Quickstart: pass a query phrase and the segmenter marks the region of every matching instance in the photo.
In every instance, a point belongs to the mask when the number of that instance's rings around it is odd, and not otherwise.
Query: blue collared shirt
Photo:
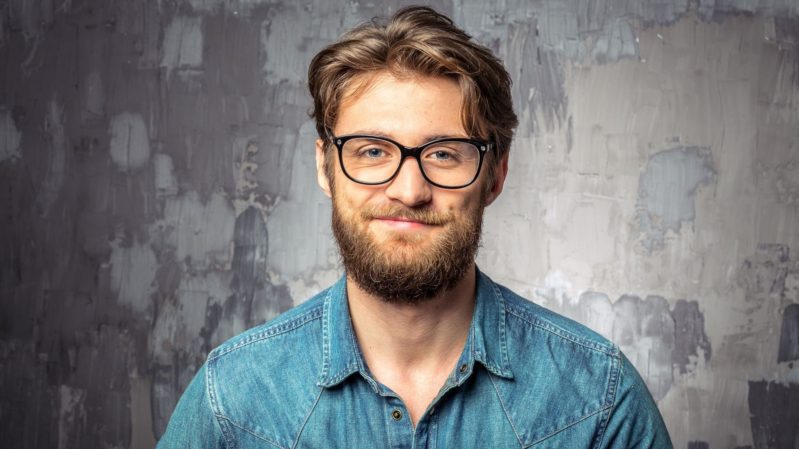
[[[157,448],[240,448],[432,448],[672,448],[669,437],[657,408],[640,376],[616,346],[583,326],[521,298],[478,272],[476,303],[466,345],[452,373],[415,427],[401,399],[371,375],[356,342],[349,314],[345,279],[268,323],[242,333],[213,350],[181,398]]]

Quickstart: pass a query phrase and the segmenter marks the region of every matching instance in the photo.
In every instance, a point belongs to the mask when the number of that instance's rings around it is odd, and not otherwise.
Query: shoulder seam
[[[321,317],[322,315],[322,307],[318,306],[308,312],[290,321],[268,325],[265,329],[248,336],[229,347],[224,345],[217,348],[209,354],[208,359],[210,361],[243,347],[258,341],[267,339],[283,333],[289,332]]]
[[[550,322],[535,316],[530,316],[530,314],[506,302],[506,308],[507,312],[523,320],[531,325],[587,348],[607,355],[614,356],[617,354],[618,350],[615,345],[606,346],[600,343],[587,340],[576,336],[570,332]]]
[[[607,412],[600,423],[595,447],[600,448],[604,440],[607,427],[610,417],[614,410],[618,387],[622,375],[623,365],[620,354],[616,354],[613,359],[608,381],[608,388],[606,400],[606,408]]]

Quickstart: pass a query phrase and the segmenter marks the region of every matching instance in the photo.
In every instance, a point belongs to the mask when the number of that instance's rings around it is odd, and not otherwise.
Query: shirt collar
[[[507,351],[505,305],[500,291],[490,278],[477,269],[477,282],[475,308],[466,345],[449,382],[459,386],[471,375],[475,361],[480,363],[490,372],[503,378],[513,378]],[[368,372],[354,334],[350,317],[346,291],[346,276],[344,276],[329,289],[325,299],[322,320],[323,362],[318,385],[327,388],[335,386],[357,371],[378,391],[379,387]]]

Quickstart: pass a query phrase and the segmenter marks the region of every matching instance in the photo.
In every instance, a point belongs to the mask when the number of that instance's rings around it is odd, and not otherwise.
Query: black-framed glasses
[[[407,147],[388,138],[366,135],[349,135],[337,137],[330,135],[331,140],[338,150],[339,161],[343,172],[351,180],[357,183],[368,185],[377,185],[387,183],[398,174],[404,161],[410,156],[415,159],[425,180],[438,187],[448,189],[464,188],[472,184],[478,177],[486,152],[492,148],[492,143],[468,138],[446,138],[434,140],[417,147]]]

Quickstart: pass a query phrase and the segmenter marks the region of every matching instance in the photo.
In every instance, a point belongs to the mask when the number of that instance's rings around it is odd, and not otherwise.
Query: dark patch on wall
[[[690,441],[689,443],[688,441],[687,449],[709,449],[709,444],[703,441]]]
[[[704,319],[704,315],[699,311],[699,307],[697,301],[688,301],[680,299],[676,302],[672,314],[674,321],[675,339],[674,350],[672,358],[674,364],[679,367],[681,373],[686,373],[692,357],[695,358],[699,355],[698,351],[702,349],[705,361],[709,361],[711,357],[711,345],[705,332]]]
[[[780,49],[779,55],[780,63],[787,65],[792,65],[791,81],[795,87],[799,88],[799,18],[793,17],[779,17],[774,17],[775,36]]]
[[[791,304],[784,309],[783,316],[778,354],[778,362],[783,362],[799,360],[799,304]]]
[[[748,399],[749,409],[751,417],[752,436],[755,449],[795,449],[799,438],[799,386],[795,384],[784,385],[776,382],[760,381],[750,381]]]

